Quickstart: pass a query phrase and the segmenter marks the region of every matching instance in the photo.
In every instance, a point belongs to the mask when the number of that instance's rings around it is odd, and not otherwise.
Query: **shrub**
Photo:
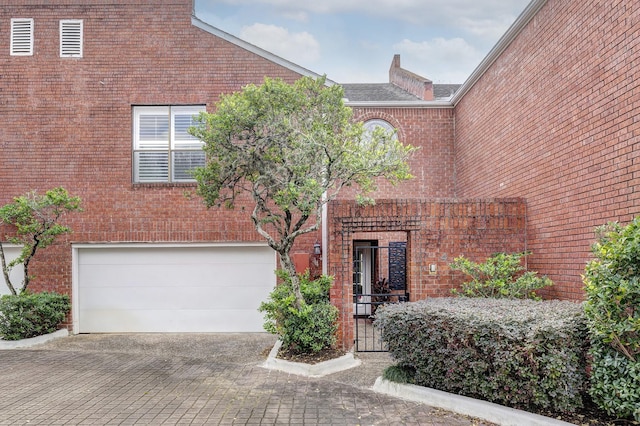
[[[640,362],[633,362],[609,345],[595,343],[589,352],[592,358],[590,384],[589,393],[595,403],[609,414],[622,418],[635,418],[636,421],[640,421]]]
[[[582,394],[586,387],[586,328],[582,306],[573,302],[456,298],[437,298],[410,303],[385,305],[378,310],[374,324],[381,329],[381,335],[403,372],[415,370],[411,383],[453,393],[466,395],[517,408],[539,408],[563,412],[571,412],[582,406]],[[389,374],[403,376],[397,370]]]
[[[590,387],[590,393],[595,403],[610,414],[625,418],[634,418],[640,422],[640,216],[625,227],[615,223],[610,223],[596,229],[597,242],[591,247],[595,258],[587,264],[583,278],[587,295],[585,306],[588,329],[592,344],[590,352],[592,359]]]
[[[510,254],[498,253],[489,257],[484,263],[476,263],[462,256],[457,258],[449,265],[452,270],[459,270],[471,276],[472,280],[462,284],[461,291],[452,290],[453,294],[471,297],[511,298],[520,299],[529,298],[539,300],[535,291],[553,284],[548,277],[538,277],[536,272],[530,271],[522,273],[525,269],[522,265],[522,257],[528,253],[516,253]]]
[[[295,305],[295,296],[292,290],[291,281],[285,272],[279,270],[278,274],[282,282],[271,292],[268,300],[260,305],[259,311],[265,313],[265,320],[264,327],[266,331],[277,335],[282,342],[283,348],[305,353],[314,353],[333,346],[336,340],[338,309],[329,303],[329,290],[332,284],[332,277],[323,276],[315,280],[310,280],[308,273],[299,276],[304,303],[298,309]]]
[[[392,365],[384,369],[382,377],[386,380],[398,383],[405,383],[414,384],[415,370],[409,366],[403,365]]]
[[[18,340],[46,334],[56,331],[59,325],[64,319],[70,308],[70,301],[69,296],[55,293],[27,293],[17,295],[5,295],[0,298],[0,335],[6,340]]]

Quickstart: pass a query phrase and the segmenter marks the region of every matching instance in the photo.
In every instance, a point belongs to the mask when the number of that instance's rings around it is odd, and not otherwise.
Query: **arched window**
[[[373,119],[367,121],[363,123],[364,131],[364,135],[363,142],[367,145],[371,145],[371,136],[374,131],[379,128],[387,132],[393,132],[392,140],[397,141],[397,132],[395,128],[391,124],[384,120],[380,119]]]
[[[395,128],[388,122],[384,120],[380,119],[372,119],[365,122],[364,123],[364,127],[365,131],[372,132],[375,128],[380,127],[388,131],[394,131],[395,133]]]
[[[393,140],[398,140],[398,133],[394,127],[388,122],[384,120],[378,119],[380,118],[376,118],[372,120],[368,120],[363,123],[365,133],[370,135],[375,129],[380,128],[388,132],[393,132]]]

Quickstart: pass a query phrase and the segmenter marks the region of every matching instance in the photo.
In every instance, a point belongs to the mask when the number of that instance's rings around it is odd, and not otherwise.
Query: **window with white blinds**
[[[34,45],[34,20],[30,18],[26,19],[22,18],[15,18],[11,20],[10,56],[29,56],[33,55]]]
[[[83,20],[60,20],[60,57],[83,57]]]
[[[139,183],[168,182],[194,182],[191,172],[196,167],[204,166],[205,155],[202,149],[203,143],[188,133],[189,127],[195,125],[194,116],[205,110],[205,106],[140,106],[134,108],[133,163],[134,182]]]

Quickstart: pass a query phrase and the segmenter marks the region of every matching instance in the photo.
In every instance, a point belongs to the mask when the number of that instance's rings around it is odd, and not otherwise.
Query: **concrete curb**
[[[547,426],[552,425],[561,426],[566,425],[570,426],[573,424],[551,418],[515,409],[484,401],[420,386],[395,383],[378,377],[372,389],[377,392],[415,402],[420,402],[430,406],[477,418],[506,426]]]
[[[67,337],[69,333],[67,329],[61,329],[52,333],[31,338],[13,341],[8,341],[0,339],[0,350],[5,350],[29,347],[47,342],[54,339],[63,337]]]
[[[270,352],[268,358],[260,367],[268,369],[276,370],[293,374],[310,377],[322,377],[326,375],[341,371],[355,367],[361,364],[360,360],[354,358],[353,353],[350,352],[341,357],[316,364],[308,364],[289,361],[276,358],[282,342],[278,340]]]

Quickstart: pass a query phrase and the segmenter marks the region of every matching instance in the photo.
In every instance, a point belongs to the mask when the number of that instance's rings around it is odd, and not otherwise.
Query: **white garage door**
[[[74,285],[76,292],[76,330],[81,333],[113,332],[262,332],[263,316],[257,310],[260,303],[265,300],[275,284],[275,253],[271,248],[264,246],[124,246],[113,245],[92,247],[74,247]]]
[[[20,291],[22,287],[22,282],[24,278],[24,273],[23,264],[18,264],[10,271],[9,278],[16,291]],[[17,258],[20,254],[22,247],[15,245],[3,243],[3,249],[7,263],[8,263]],[[7,294],[11,294],[9,288],[6,284],[4,277],[0,269],[0,296]]]

